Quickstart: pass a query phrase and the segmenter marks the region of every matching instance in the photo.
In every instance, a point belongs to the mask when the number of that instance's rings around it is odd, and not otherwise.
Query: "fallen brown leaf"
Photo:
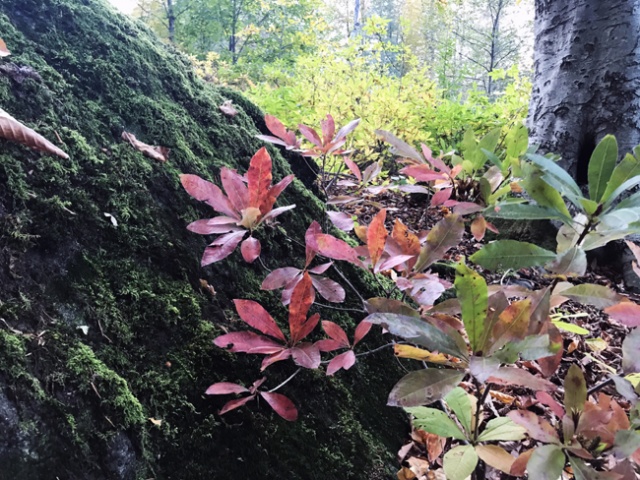
[[[31,148],[57,155],[68,160],[69,156],[66,153],[32,129],[19,122],[5,111],[0,108],[0,137],[7,139],[7,140],[22,144]]]
[[[167,161],[170,151],[167,147],[152,146],[147,144],[140,141],[132,134],[125,131],[122,134],[122,138],[126,141],[130,143],[133,147],[148,157],[163,163]]]
[[[219,107],[222,112],[227,115],[231,117],[237,116],[238,112],[232,104],[232,100],[227,100]]]

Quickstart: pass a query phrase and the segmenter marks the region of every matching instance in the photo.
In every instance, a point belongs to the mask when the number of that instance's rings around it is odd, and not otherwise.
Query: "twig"
[[[294,373],[280,384],[274,388],[270,390],[269,389],[269,393],[272,393],[278,390],[284,386],[296,376],[302,369],[302,367],[299,367]]]
[[[601,382],[593,387],[587,391],[587,396],[589,396],[597,392],[606,386],[614,382],[612,377],[608,378],[608,379]]]
[[[342,311],[361,313],[367,313],[366,310],[362,309],[338,307],[331,305],[324,304],[316,302],[314,302],[314,305],[321,307],[335,310]]]

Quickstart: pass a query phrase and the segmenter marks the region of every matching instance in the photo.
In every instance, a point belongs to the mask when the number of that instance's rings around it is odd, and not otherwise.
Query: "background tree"
[[[535,72],[528,120],[532,143],[540,144],[543,151],[562,155],[562,164],[582,183],[586,183],[588,160],[598,141],[608,133],[616,135],[622,152],[627,152],[640,143],[640,99],[640,51],[638,44],[640,33],[640,0],[614,0],[603,2],[596,0],[535,0]]]

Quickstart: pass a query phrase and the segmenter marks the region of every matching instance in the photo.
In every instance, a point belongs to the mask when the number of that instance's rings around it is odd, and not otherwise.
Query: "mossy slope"
[[[62,146],[70,160],[41,155],[18,145],[0,141],[0,432],[0,478],[102,479],[107,478],[263,478],[320,479],[370,478],[380,464],[392,465],[393,452],[403,435],[400,414],[384,407],[385,394],[399,374],[390,367],[376,366],[372,356],[338,379],[327,379],[316,372],[304,372],[285,391],[300,406],[301,420],[292,424],[283,421],[261,404],[221,418],[214,414],[223,400],[204,397],[203,392],[213,381],[253,381],[259,373],[255,359],[236,357],[213,347],[211,340],[226,327],[236,328],[231,298],[254,298],[280,313],[277,297],[258,290],[265,270],[238,262],[238,253],[225,262],[201,270],[198,262],[206,240],[185,230],[185,224],[208,213],[182,192],[177,175],[183,171],[213,178],[223,164],[245,170],[252,154],[262,145],[253,137],[263,125],[259,110],[235,94],[205,86],[194,77],[185,58],[158,42],[149,31],[116,13],[101,0],[0,0],[0,34],[14,54],[0,63],[0,107]],[[264,232],[263,253],[271,268],[287,264],[302,251],[289,237],[301,237],[310,220],[319,216],[318,202],[299,180],[284,193],[281,204],[296,203],[298,208],[282,217],[282,226]],[[118,138],[124,128],[146,142],[172,147],[170,162],[161,165],[141,156]],[[225,117],[217,107],[232,96],[241,113],[234,118]],[[276,180],[291,172],[291,166],[273,149]],[[290,364],[273,368],[273,386],[292,372]],[[217,290],[215,297],[200,288],[202,278]],[[368,285],[352,273],[352,280],[366,291]],[[348,318],[332,317],[345,325],[353,322]]]

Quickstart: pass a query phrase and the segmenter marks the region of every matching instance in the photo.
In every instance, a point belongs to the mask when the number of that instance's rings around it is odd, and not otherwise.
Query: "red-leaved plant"
[[[221,168],[221,181],[226,194],[216,185],[195,175],[185,174],[180,176],[183,187],[195,199],[206,203],[222,215],[207,219],[198,220],[187,226],[189,230],[202,235],[220,234],[206,249],[201,262],[202,267],[217,262],[229,256],[249,232],[250,237],[242,242],[241,251],[244,260],[250,264],[260,256],[261,246],[259,240],[253,237],[254,230],[263,223],[272,220],[284,212],[293,209],[295,205],[273,208],[278,197],[292,181],[295,176],[289,175],[276,184],[272,186],[272,161],[266,149],[262,148],[252,157],[246,177],[234,170],[226,167]]]

